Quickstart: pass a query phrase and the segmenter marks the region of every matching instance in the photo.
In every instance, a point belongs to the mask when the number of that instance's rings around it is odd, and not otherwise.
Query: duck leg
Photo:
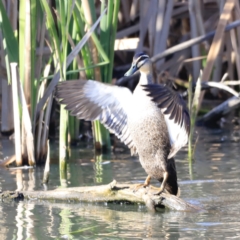
[[[155,187],[151,186],[151,188],[157,191],[154,195],[160,195],[163,191],[165,188],[167,181],[169,175],[167,171],[165,171],[163,175],[163,180],[161,184],[160,188]],[[137,184],[134,189],[134,191],[137,191],[139,188],[144,187],[144,188],[150,185],[151,177],[148,175],[144,183],[142,184]]]
[[[149,186],[151,179],[152,178],[148,175],[143,185],[143,187],[145,187]]]
[[[158,189],[158,192],[153,195],[160,195],[163,191],[165,188],[168,177],[168,175],[169,175],[167,171],[165,172],[164,172],[163,176],[163,180],[161,184],[160,188],[156,188],[157,191]]]
[[[144,183],[142,184],[143,183],[139,184],[138,184],[134,187],[134,191],[137,191],[139,188],[144,187],[144,188],[150,185],[151,177],[148,175]]]

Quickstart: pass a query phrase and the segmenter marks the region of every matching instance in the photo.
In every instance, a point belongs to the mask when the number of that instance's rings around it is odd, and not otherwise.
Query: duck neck
[[[144,85],[148,84],[153,83],[152,69],[147,70],[149,71],[141,71],[141,75],[139,83],[140,85]]]

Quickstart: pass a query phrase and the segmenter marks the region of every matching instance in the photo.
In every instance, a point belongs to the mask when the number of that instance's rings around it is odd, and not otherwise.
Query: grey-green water
[[[0,239],[224,239],[229,238],[240,239],[240,189],[239,126],[234,129],[216,131],[198,128],[199,138],[194,163],[189,167],[186,149],[182,150],[176,157],[178,176],[181,189],[181,197],[187,201],[202,207],[202,211],[193,213],[163,210],[155,214],[149,213],[145,206],[109,204],[67,204],[29,201],[19,202],[0,202]],[[115,179],[120,182],[143,182],[146,176],[137,159],[129,157],[128,152],[115,154],[94,160],[94,153],[91,149],[73,149],[71,159],[67,167],[67,186],[81,186],[101,184],[106,184]],[[18,188],[40,190],[44,189],[41,184],[43,168],[12,170],[0,169],[0,189],[5,190],[14,190]],[[59,171],[53,151],[50,180],[48,188],[53,189],[60,185],[59,176]],[[6,142],[2,141],[3,152],[7,154]]]

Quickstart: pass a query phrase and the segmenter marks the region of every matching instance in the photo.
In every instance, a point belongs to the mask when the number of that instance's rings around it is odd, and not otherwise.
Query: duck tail
[[[168,178],[167,180],[165,189],[171,194],[178,196],[180,195],[180,188],[178,186],[177,178],[177,174],[175,165],[175,161],[174,158],[170,158],[172,159],[168,159],[168,163],[167,167],[168,173]]]

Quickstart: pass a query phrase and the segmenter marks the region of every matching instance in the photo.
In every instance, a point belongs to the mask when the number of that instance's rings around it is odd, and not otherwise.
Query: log
[[[221,117],[226,115],[230,112],[239,107],[240,107],[240,98],[235,96],[233,96],[213,109],[198,120],[198,124],[206,123],[211,122],[215,122],[221,118]]]
[[[145,188],[141,187],[136,190],[136,184],[123,184],[117,183],[114,179],[114,181],[107,185],[84,187],[62,188],[57,189],[49,191],[31,191],[11,192],[7,191],[0,193],[0,196],[3,202],[6,199],[22,200],[23,198],[26,200],[36,201],[43,200],[53,201],[74,202],[96,202],[100,203],[113,202],[124,203],[141,204],[145,204],[150,211],[155,212],[159,208],[165,207],[172,210],[183,211],[197,211],[202,210],[198,207],[186,202],[182,199],[173,195],[164,192],[159,195],[153,195],[157,191],[151,186]]]
[[[16,155],[15,154],[8,157],[3,159],[4,160],[0,159],[0,167],[5,167],[15,161],[16,161]]]

